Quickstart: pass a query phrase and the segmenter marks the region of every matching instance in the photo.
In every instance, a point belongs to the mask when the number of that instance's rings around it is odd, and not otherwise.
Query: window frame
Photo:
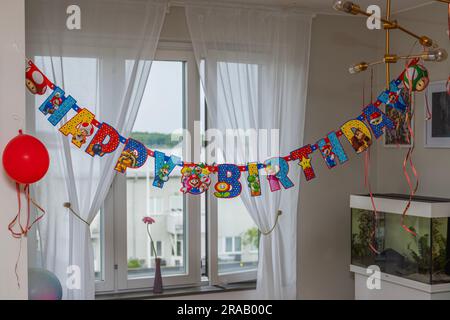
[[[218,199],[210,191],[205,193],[204,200],[199,196],[183,196],[186,210],[185,217],[185,228],[186,236],[183,242],[183,250],[186,257],[186,275],[170,275],[164,276],[164,286],[168,288],[173,287],[188,287],[208,284],[213,286],[218,285],[256,280],[257,270],[235,271],[219,274],[218,255]],[[96,280],[96,292],[100,294],[110,292],[131,292],[152,289],[154,277],[146,277],[135,279],[128,279],[127,258],[127,231],[126,198],[126,176],[117,173],[104,204],[104,215],[102,220],[103,236],[103,280]],[[190,134],[195,132],[195,121],[200,121],[200,77],[192,48],[184,44],[167,42],[159,46],[155,56],[155,61],[183,61],[186,67],[185,82],[185,112],[184,116],[185,128]],[[206,264],[208,281],[202,280],[201,272],[201,231],[201,201],[206,201],[205,212],[206,224],[205,228],[206,254]],[[191,143],[186,138],[183,143],[189,143],[184,149],[188,148],[196,161],[200,158],[202,143]],[[205,66],[205,75],[208,81],[215,83],[217,70],[206,70],[207,63]],[[217,61],[223,61],[224,57],[222,54],[213,54]],[[212,186],[218,181],[216,175],[211,175],[211,181]],[[208,129],[207,117],[205,113],[205,129]],[[233,251],[235,244],[235,240],[233,235]],[[243,62],[237,61],[225,60],[232,62]],[[185,154],[182,159],[186,159]]]
[[[154,276],[131,279],[128,278],[127,257],[127,223],[126,190],[126,175],[117,174],[105,202],[104,237],[103,263],[104,269],[103,281],[96,281],[96,292],[100,293],[109,291],[122,292],[152,289]],[[201,261],[200,238],[201,234],[200,215],[200,198],[184,196],[185,211],[184,222],[186,237],[182,244],[185,257],[185,274],[164,276],[164,287],[197,286],[201,284],[201,274],[200,265]],[[180,61],[184,63],[185,90],[184,99],[185,108],[183,117],[184,127],[189,132],[194,132],[194,121],[200,121],[199,94],[200,88],[198,72],[193,52],[189,50],[179,50],[172,48],[166,49],[158,48],[154,61]],[[190,137],[186,137],[183,152],[189,152],[189,154],[196,154],[194,149],[197,144],[189,143]]]

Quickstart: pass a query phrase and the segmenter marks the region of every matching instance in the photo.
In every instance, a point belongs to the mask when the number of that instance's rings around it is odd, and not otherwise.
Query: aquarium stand
[[[354,273],[355,287],[355,299],[358,300],[450,300],[450,284],[437,284],[431,285],[416,281],[411,280],[381,272],[380,275],[380,284],[379,288],[374,288],[370,289],[366,282],[373,284],[372,279],[369,279],[370,274],[368,273],[367,268],[359,267],[360,266],[350,265],[350,271]]]
[[[450,243],[448,235],[450,231],[450,199],[417,196],[413,198],[403,224],[413,232],[408,232],[402,226],[402,216],[409,199],[409,195],[393,194],[375,194],[373,199],[377,210],[377,216],[374,212],[371,197],[367,195],[350,195],[351,219],[351,260],[350,271],[354,273],[355,279],[355,299],[450,299]]]

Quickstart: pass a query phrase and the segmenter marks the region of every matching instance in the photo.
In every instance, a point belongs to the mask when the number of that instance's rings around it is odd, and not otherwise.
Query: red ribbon
[[[20,184],[16,182],[16,188],[18,204],[18,211],[16,215],[13,220],[9,223],[8,228],[14,238],[20,239],[20,246],[18,256],[15,265],[15,273],[18,287],[20,288],[20,281],[18,271],[18,265],[20,260],[21,254],[22,245],[21,241],[23,236],[27,236],[28,232],[34,224],[43,218],[45,214],[45,210],[40,207],[30,196],[29,184],[24,185],[23,191],[27,200],[27,211],[26,224],[24,227],[21,222],[21,213],[22,209],[21,200],[21,193]],[[40,215],[30,224],[31,217],[30,210],[30,202],[43,214]],[[13,227],[17,224],[19,227],[20,231],[15,231]]]
[[[377,228],[378,220],[378,213],[371,188],[369,173],[370,165],[370,148],[365,152],[364,159],[364,168],[365,186],[368,190],[370,196],[371,202],[373,208],[374,218],[375,219],[373,227],[371,234],[371,243],[369,243],[369,248],[376,254],[380,254],[376,247],[376,239],[375,237]]]
[[[21,213],[22,209],[21,200],[21,191],[19,183],[16,183],[16,188],[18,203],[18,211],[16,215],[13,220],[9,223],[8,228],[14,238],[22,238],[22,236],[27,236],[28,232],[34,224],[43,218],[45,214],[45,210],[40,207],[30,196],[29,184],[24,185],[23,191],[27,200],[27,211],[26,224],[24,227],[21,222]],[[37,217],[31,224],[30,222],[31,218],[30,209],[30,203],[34,205],[38,210],[43,213]],[[17,224],[19,227],[20,231],[15,231],[13,227]]]
[[[364,154],[364,184],[369,193],[373,210],[374,218],[374,222],[370,237],[371,237],[371,242],[369,243],[369,247],[376,255],[381,253],[377,250],[376,243],[376,235],[378,220],[378,212],[375,203],[371,187],[369,171],[370,171],[370,147]],[[371,69],[371,83],[370,81],[371,89],[371,101],[373,101],[373,69]],[[363,107],[365,104],[365,81],[363,81],[363,88],[362,92],[363,96],[362,97]],[[364,112],[362,115],[364,116]]]
[[[418,173],[415,167],[413,162],[414,142],[414,131],[411,125],[411,120],[414,117],[415,110],[414,109],[414,104],[412,90],[412,74],[411,76],[407,70],[406,74],[409,84],[408,92],[409,100],[409,105],[406,111],[406,121],[408,128],[409,135],[407,138],[409,143],[411,144],[405,157],[402,166],[404,175],[408,185],[410,191],[409,194],[409,198],[406,206],[402,214],[401,224],[403,229],[414,236],[418,235],[412,230],[405,225],[405,219],[413,198],[418,189],[419,183],[419,178]],[[416,181],[415,185],[413,185],[411,178],[408,172],[407,167],[408,163]],[[406,70],[411,65],[411,61],[406,67]],[[409,113],[411,113],[411,119],[409,118]]]

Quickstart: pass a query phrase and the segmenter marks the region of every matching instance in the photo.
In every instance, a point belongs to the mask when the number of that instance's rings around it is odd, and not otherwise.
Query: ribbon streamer
[[[15,272],[17,283],[18,288],[20,288],[20,278],[18,272],[18,266],[20,261],[22,249],[22,242],[23,236],[27,236],[28,232],[32,227],[36,223],[43,218],[45,214],[45,210],[40,207],[30,196],[29,184],[24,185],[23,191],[27,201],[27,211],[26,225],[24,226],[22,225],[21,218],[22,205],[21,200],[21,193],[20,184],[16,182],[16,189],[18,204],[18,211],[16,215],[13,219],[8,225],[8,229],[11,233],[14,238],[20,239],[19,250],[18,256],[15,265]],[[30,208],[30,203],[34,205],[42,214],[40,215],[30,224],[31,217]],[[20,230],[21,231],[15,231],[13,227],[17,224]]]
[[[408,80],[409,84],[408,92],[409,100],[409,104],[406,111],[406,124],[407,122],[409,136],[407,136],[408,142],[411,146],[410,146],[404,159],[402,167],[404,175],[408,185],[410,191],[409,194],[409,198],[406,206],[402,214],[401,224],[403,229],[414,236],[417,236],[416,232],[415,232],[405,225],[405,219],[413,198],[418,189],[419,185],[419,179],[417,171],[414,165],[412,157],[414,150],[414,131],[411,125],[411,120],[413,119],[415,110],[414,106],[412,86],[412,79],[414,75],[410,75],[408,71],[409,64],[407,64],[406,69],[406,76]],[[408,162],[416,181],[415,185],[413,186],[410,175],[407,170]],[[411,112],[411,119],[408,117]]]
[[[374,224],[371,233],[371,243],[369,243],[369,248],[376,254],[380,254],[380,253],[376,247],[376,233],[378,224],[378,220],[379,216],[378,213],[375,203],[374,198],[371,187],[370,180],[369,172],[370,166],[370,147],[365,154],[364,157],[364,167],[365,187],[367,188],[370,197],[374,215]]]
[[[374,224],[370,235],[371,241],[369,244],[369,248],[376,254],[381,254],[377,249],[376,244],[376,233],[378,225],[378,212],[375,204],[370,182],[370,173],[369,175],[370,167],[370,149],[369,147],[366,153],[365,151],[364,158],[364,184],[368,192],[370,197],[373,210]],[[371,69],[370,82],[370,89],[371,87],[370,94],[371,96],[369,101],[373,101],[373,69]],[[365,81],[363,81],[362,96],[362,105],[365,106]]]
[[[27,236],[28,232],[32,227],[36,223],[43,218],[45,214],[45,210],[38,205],[30,196],[29,186],[30,185],[26,184],[23,189],[24,194],[27,200],[27,218],[25,227],[21,224],[21,213],[22,209],[21,198],[21,191],[19,183],[16,183],[16,188],[18,203],[18,211],[16,215],[13,219],[8,225],[8,229],[11,233],[13,237],[18,239],[23,236]],[[40,215],[30,224],[31,217],[30,210],[30,203],[34,205],[42,214]],[[13,227],[17,224],[19,227],[20,231],[15,231]]]

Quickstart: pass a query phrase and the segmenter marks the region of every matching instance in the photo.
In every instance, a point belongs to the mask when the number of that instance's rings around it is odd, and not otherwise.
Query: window
[[[163,256],[162,249],[162,241],[158,241],[160,240],[154,242],[154,243],[157,256],[159,257]],[[151,256],[154,257],[154,253],[152,249],[151,252]]]
[[[256,279],[258,259],[259,232],[250,215],[240,197],[229,199],[217,199],[213,194],[209,192],[207,202],[208,216],[210,220],[209,230],[210,236],[209,242],[210,250],[210,281],[215,284],[252,280]],[[236,99],[236,105],[241,105],[249,102],[240,99],[240,83],[233,81],[233,75],[245,72],[249,74],[248,78],[252,80],[247,89],[252,91],[254,103],[258,104],[259,88],[260,66],[252,63],[238,62],[231,60],[227,54],[218,53],[215,60],[202,65],[208,65],[208,85],[213,85],[217,87],[216,106],[220,108],[224,107],[228,99]],[[226,97],[222,95],[223,85],[232,93]],[[219,152],[218,162],[225,161]],[[217,76],[226,69],[225,77]]]
[[[103,239],[93,232],[92,240],[95,247],[95,259],[100,262],[103,249],[104,263],[96,265],[96,270],[105,269],[105,275],[99,278],[98,291],[127,290],[150,288],[155,270],[153,249],[142,218],[149,215],[156,221],[149,226],[157,256],[161,258],[161,267],[165,286],[200,285],[203,281],[216,282],[249,280],[256,278],[257,251],[248,249],[246,234],[255,227],[240,199],[218,201],[210,197],[213,191],[199,196],[185,195],[180,192],[181,167],[176,167],[162,189],[152,186],[154,176],[154,158],[150,157],[141,168],[127,170],[125,175],[117,174],[105,205]],[[151,149],[156,149],[171,155],[176,155],[188,161],[200,158],[202,149],[185,139],[184,129],[192,133],[198,120],[203,131],[207,128],[204,96],[201,89],[197,68],[192,51],[157,51],[157,61],[154,61],[131,135]],[[131,67],[125,63],[125,76]],[[232,273],[243,277],[227,277]],[[101,222],[96,228],[102,227]]]
[[[148,210],[148,214],[152,214],[155,215],[161,213],[162,209],[162,199],[158,197],[154,197],[150,196],[149,201],[149,206],[148,204],[149,209]]]
[[[237,237],[235,237],[234,240],[235,241],[234,244],[234,250],[235,252],[239,252],[240,254],[241,250],[241,237],[239,236]]]
[[[137,262],[130,267],[128,263],[128,279],[149,277],[154,273],[151,243],[141,219],[145,216],[153,216],[155,223],[151,225],[150,230],[155,243],[170,242],[171,237],[176,239],[176,256],[167,251],[167,255],[160,255],[163,274],[186,274],[186,259],[183,255],[179,243],[185,237],[185,204],[179,191],[180,167],[175,168],[169,180],[165,183],[163,188],[157,188],[151,185],[155,177],[154,166],[154,158],[150,157],[142,168],[128,170],[126,175],[127,205],[127,249],[128,260]],[[182,75],[186,72],[186,64],[182,61],[154,61],[145,92],[132,132],[131,137],[145,143],[148,148],[160,150],[168,154],[183,156],[183,145],[178,136],[175,132],[184,126],[185,102],[184,104],[185,80]],[[152,203],[148,203],[145,199],[152,199]],[[160,112],[164,105],[164,113]]]
[[[95,280],[103,280],[103,242],[104,244],[103,237],[103,224],[102,222],[103,214],[101,210],[97,215],[92,222],[90,226],[91,236],[91,241],[93,246],[94,252],[94,262]]]
[[[225,252],[232,252],[233,250],[233,238],[231,237],[225,237]]]

